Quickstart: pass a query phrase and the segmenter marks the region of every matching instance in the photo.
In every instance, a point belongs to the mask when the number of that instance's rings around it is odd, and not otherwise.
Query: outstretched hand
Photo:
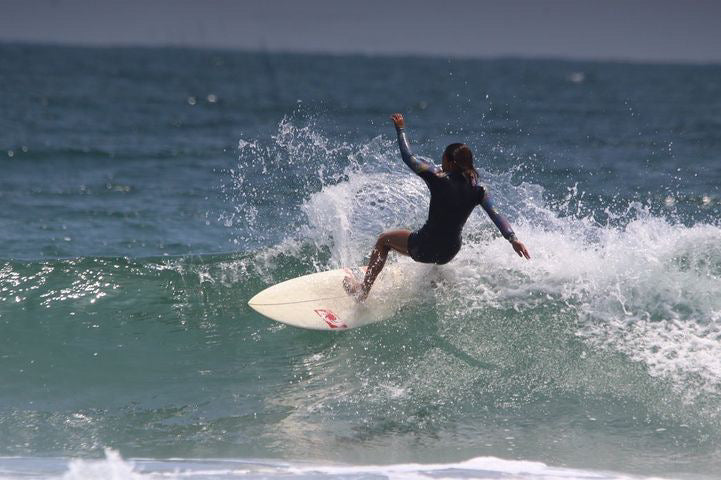
[[[522,242],[518,240],[515,240],[511,242],[514,250],[519,256],[520,257],[524,257],[529,260],[530,260],[530,255],[527,248],[526,247]]]
[[[402,114],[398,113],[395,113],[390,117],[394,124],[396,128],[404,128],[404,119]]]

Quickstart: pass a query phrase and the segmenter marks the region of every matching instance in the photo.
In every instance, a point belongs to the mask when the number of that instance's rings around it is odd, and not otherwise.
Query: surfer
[[[361,301],[367,297],[391,250],[410,257],[415,261],[423,263],[444,264],[452,260],[461,248],[461,230],[476,205],[480,205],[520,257],[531,258],[527,248],[516,236],[507,220],[495,210],[488,191],[479,182],[479,175],[473,165],[472,150],[466,144],[456,143],[448,145],[443,154],[441,167],[417,157],[411,153],[404,127],[404,118],[399,112],[390,116],[396,128],[401,155],[405,164],[425,181],[431,194],[428,218],[423,227],[416,231],[401,229],[389,230],[379,236],[372,251],[363,281],[359,282],[349,275],[343,282],[346,292]]]

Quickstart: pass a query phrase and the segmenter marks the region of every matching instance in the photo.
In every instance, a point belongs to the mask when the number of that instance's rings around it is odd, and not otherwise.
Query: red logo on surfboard
[[[314,309],[315,313],[322,319],[326,322],[326,323],[331,329],[340,328],[347,328],[347,325],[340,320],[332,311],[325,309]]]

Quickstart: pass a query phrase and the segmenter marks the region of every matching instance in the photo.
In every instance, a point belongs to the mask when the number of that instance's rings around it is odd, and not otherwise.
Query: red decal
[[[324,320],[331,329],[340,328],[347,328],[347,325],[340,320],[332,311],[325,309],[314,309],[315,313]]]

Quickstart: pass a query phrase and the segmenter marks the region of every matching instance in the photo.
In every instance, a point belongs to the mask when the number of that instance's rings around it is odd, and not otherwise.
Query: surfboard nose
[[[257,299],[259,294],[257,294],[252,297],[252,298],[248,300],[247,304],[252,307],[253,307],[256,302],[257,304]]]

